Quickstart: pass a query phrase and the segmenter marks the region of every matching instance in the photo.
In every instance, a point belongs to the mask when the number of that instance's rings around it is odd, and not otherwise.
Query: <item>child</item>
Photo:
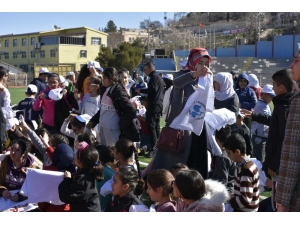
[[[67,77],[66,75],[67,82],[68,80],[68,84],[66,88],[66,89],[71,92],[74,92],[76,83],[75,74],[74,72],[68,72]]]
[[[82,115],[78,115],[74,114],[71,113],[68,118],[65,119],[60,130],[61,133],[71,138],[73,142],[71,144],[73,147],[74,141],[78,140],[77,139],[77,136],[82,133],[84,133],[84,129],[86,124],[86,122],[82,121]],[[71,123],[71,129],[68,128],[70,121]],[[75,151],[77,151],[76,149]]]
[[[28,84],[30,85],[27,85],[25,95],[28,97],[19,102],[19,103],[16,110],[22,110],[22,112],[17,112],[16,115],[17,119],[22,114],[25,120],[27,119],[32,120],[33,120],[37,123],[35,124],[39,124],[39,112],[34,111],[32,107],[36,99],[35,99],[37,92],[38,91],[36,86],[32,84]]]
[[[147,177],[147,193],[149,194],[151,201],[155,202],[154,209],[155,207],[156,212],[176,212],[176,205],[175,207],[176,202],[171,200],[170,196],[173,192],[172,183],[174,179],[173,175],[167,170],[163,169],[158,169],[149,173]]]
[[[74,161],[76,166],[78,167],[77,172],[71,175],[70,171],[65,171],[65,177],[58,187],[60,201],[70,204],[70,212],[101,212],[100,202],[98,196],[98,192],[96,186],[96,180],[102,181],[103,177],[103,167],[99,159],[99,155],[97,150],[93,146],[89,146],[86,142],[81,142],[79,145]]]
[[[102,79],[98,77],[89,77],[88,87],[89,93],[85,94],[85,95],[79,106],[80,115],[81,114],[87,114],[92,117],[97,113],[100,108],[100,89],[102,85]]]
[[[222,155],[218,156],[215,157],[214,162],[213,170],[211,175],[211,179],[216,180],[223,183],[227,188],[229,194],[233,193],[234,189],[234,185],[236,166],[234,162],[228,157],[225,150],[223,146],[223,144],[227,138],[231,135],[231,130],[230,126],[226,125],[225,127],[220,129],[221,130],[216,130],[215,138],[217,143],[222,151]]]
[[[113,195],[109,194],[108,195],[104,197],[105,196],[100,195],[100,190],[101,188],[104,184],[106,182],[112,178],[115,172],[113,168],[109,165],[114,165],[114,161],[115,161],[113,154],[113,151],[106,146],[102,145],[96,145],[96,148],[99,154],[100,160],[104,168],[103,173],[104,173],[104,177],[103,181],[97,181],[97,189],[99,192],[99,198],[101,206],[102,211],[104,211],[107,205],[111,202],[112,196]]]
[[[257,101],[257,98],[255,93],[251,88],[247,86],[249,84],[248,75],[244,73],[241,73],[238,77],[236,85],[235,90],[238,96],[239,100],[239,107],[242,108],[246,109],[250,111],[253,109]],[[251,120],[248,118],[246,118],[244,122],[245,122],[246,126],[251,130]]]
[[[234,193],[229,202],[231,206],[234,210],[234,212],[254,212],[258,210],[259,200],[259,175],[257,166],[247,157],[246,152],[246,144],[244,138],[239,134],[233,134],[227,138],[224,143],[223,146],[226,150],[228,157],[237,163],[237,172],[234,185]]]
[[[268,135],[269,130],[269,126],[264,125],[252,120],[252,128],[251,132],[252,134],[253,154],[254,158],[255,158],[263,163],[265,159],[265,148],[266,142]],[[271,116],[272,112],[269,106],[269,104],[272,100],[275,95],[274,91],[273,90],[273,86],[269,84],[268,84],[264,86],[262,90],[261,97],[254,108],[253,113],[257,114],[261,114],[267,116]]]
[[[139,142],[140,138],[139,133],[133,121],[136,116],[136,110],[133,105],[130,101],[129,97],[125,89],[117,80],[118,75],[116,69],[112,67],[108,67],[103,72],[103,94],[101,94],[101,109],[95,114],[87,125],[87,128],[90,129],[96,126],[99,122],[100,128],[100,143],[108,146],[117,142],[120,137],[128,139],[135,142]]]
[[[47,129],[50,133],[52,133],[56,132],[54,126],[54,121],[55,115],[54,111],[55,107],[55,103],[56,101],[49,98],[47,94],[51,90],[59,88],[59,75],[54,73],[53,73],[48,76],[48,86],[46,90],[40,92],[39,96],[36,99],[33,105],[33,110],[38,112],[39,111],[40,111],[42,107],[44,109],[42,117],[42,123],[43,127]]]
[[[142,205],[143,203],[139,200],[138,196],[142,194],[144,189],[144,180],[140,179],[136,170],[128,167],[124,167],[116,172],[113,178],[112,189],[112,193],[114,197],[113,201],[106,207],[105,212],[129,212],[131,205]]]
[[[46,166],[42,169],[44,170],[55,171],[59,171],[64,172],[67,170],[73,173],[75,172],[75,168],[73,163],[74,159],[74,153],[73,149],[67,144],[65,143],[61,143],[56,146],[54,151],[49,154],[52,163],[50,166]],[[38,202],[39,209],[44,212],[66,212],[70,211],[70,207],[69,204],[55,205],[48,202],[40,202],[39,204]]]
[[[290,109],[286,125],[284,143],[283,141],[280,163],[280,167],[278,179],[276,196],[277,210],[279,212],[289,211],[296,212],[300,212],[300,196],[299,192],[300,188],[300,178],[299,173],[300,169],[299,138],[299,127],[300,117],[299,111],[300,103],[299,99],[300,99],[299,91],[291,100]],[[299,57],[300,53],[299,48],[296,53],[293,61],[290,67],[292,75],[292,79],[299,85],[300,80],[300,76]]]
[[[240,112],[239,111],[236,121],[236,128],[232,130],[231,134],[236,133],[237,133],[243,136],[246,142],[246,153],[248,156],[252,156],[253,152],[252,153],[253,148],[251,140],[251,135],[250,130],[246,124],[244,122],[244,115]]]
[[[137,150],[131,141],[127,139],[122,138],[117,141],[113,150],[113,152],[114,158],[117,162],[118,160],[119,168],[122,168],[127,167],[136,169],[138,172],[139,176],[141,176],[140,169],[140,165],[139,163]],[[108,187],[108,184],[112,183],[112,180],[108,180],[103,186],[100,191],[101,196],[106,196],[106,195],[111,193],[111,189],[112,188]],[[134,155],[134,160],[133,158]]]
[[[145,153],[147,149],[149,149],[151,147],[150,138],[147,126],[146,119],[146,113],[143,114],[145,115],[138,115],[137,118],[139,121],[141,125],[141,139],[140,144],[142,152]],[[146,98],[147,97],[142,96],[140,99],[141,104],[145,107],[146,111],[148,107],[148,104]]]
[[[178,198],[177,200],[176,209],[177,212],[213,212],[211,211],[220,212],[224,212],[224,204],[229,196],[225,186],[223,184],[216,181],[208,180],[205,181],[199,172],[195,170],[180,170],[177,174],[174,182],[173,183],[173,190],[174,196]]]
[[[287,113],[290,107],[291,102],[291,98],[294,94],[292,93],[293,89],[293,82],[291,78],[288,70],[280,70],[275,73],[272,77],[273,81],[273,89],[276,96],[272,99],[274,106],[273,115],[266,115],[258,114],[247,111],[243,109],[242,111],[246,116],[259,123],[269,126],[269,132],[265,150],[266,154],[264,163],[263,164],[263,171],[271,177],[278,175],[278,171],[280,166],[281,148],[285,135],[285,130]]]
[[[170,170],[170,171],[175,179],[176,176],[177,174],[180,170],[189,170],[189,168],[186,164],[182,163],[177,163],[173,165],[172,166]]]
[[[255,92],[257,99],[260,99],[261,97],[262,89],[259,84],[259,82],[256,75],[254,74],[249,74],[248,77],[249,82],[248,86]]]
[[[120,84],[126,89],[128,95],[131,96],[130,90],[134,83],[134,81],[129,77],[128,72],[125,68],[123,68],[118,71],[119,79]]]

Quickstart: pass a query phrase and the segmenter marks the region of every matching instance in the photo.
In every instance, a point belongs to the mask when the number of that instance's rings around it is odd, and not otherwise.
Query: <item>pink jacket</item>
[[[53,127],[54,125],[54,111],[55,101],[50,99],[45,98],[41,100],[38,96],[36,99],[36,100],[33,105],[33,110],[38,111],[40,111],[42,107],[44,109],[42,117],[42,122],[47,125]],[[47,89],[40,92],[39,94],[41,94],[50,90],[47,86]]]

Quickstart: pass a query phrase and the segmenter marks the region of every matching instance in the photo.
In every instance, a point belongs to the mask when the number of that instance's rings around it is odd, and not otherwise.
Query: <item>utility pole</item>
[[[149,16],[148,25],[148,46],[147,47],[149,55],[150,53],[150,18]]]
[[[215,41],[215,26],[214,29],[214,50],[216,48],[215,45],[216,44]]]

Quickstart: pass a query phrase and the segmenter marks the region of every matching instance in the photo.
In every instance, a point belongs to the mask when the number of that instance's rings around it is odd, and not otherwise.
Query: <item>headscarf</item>
[[[233,81],[232,76],[230,73],[226,72],[220,72],[215,75],[213,79],[220,84],[220,91],[215,91],[215,98],[220,101],[223,101],[227,99],[232,96],[235,92],[235,91],[233,87]]]
[[[248,86],[250,87],[259,88],[260,86],[259,87],[259,82],[257,76],[254,74],[248,74],[248,82],[249,80]]]
[[[183,70],[187,70],[194,71],[196,70],[196,66],[203,56],[208,56],[209,62],[210,64],[212,61],[212,59],[207,50],[203,48],[195,48],[191,50],[186,64],[184,68],[183,66]]]

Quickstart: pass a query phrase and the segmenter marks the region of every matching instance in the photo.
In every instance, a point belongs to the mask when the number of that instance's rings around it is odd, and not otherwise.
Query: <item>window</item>
[[[129,38],[129,42],[131,42],[131,38]]]
[[[85,45],[85,37],[78,37],[64,36],[60,36],[59,40],[60,39],[59,43],[60,41],[60,44],[65,44],[80,45]]]
[[[26,58],[26,52],[22,52],[22,58]]]
[[[31,58],[35,58],[35,51],[31,51]]]
[[[83,58],[87,58],[87,51],[85,50],[80,50],[80,57]]]
[[[58,36],[51,36],[49,37],[40,37],[40,43],[43,45],[57,45],[58,43]]]
[[[22,65],[20,65],[20,67],[23,71],[27,72],[28,70],[28,65],[26,64]]]
[[[13,46],[16,47],[17,45],[17,39],[13,39]]]
[[[31,38],[31,39],[30,43],[31,41],[31,45],[34,45],[35,43],[35,38]]]
[[[26,38],[22,38],[22,46],[26,46]]]
[[[91,40],[91,45],[101,45],[101,38],[92,37]]]
[[[5,47],[9,47],[9,40],[5,40]]]
[[[5,59],[9,59],[9,53],[5,53]]]
[[[17,58],[17,53],[13,52],[13,57],[14,59]]]
[[[54,50],[50,50],[50,57],[56,57],[56,52]]]
[[[40,58],[45,58],[45,50],[41,50],[40,53]]]

